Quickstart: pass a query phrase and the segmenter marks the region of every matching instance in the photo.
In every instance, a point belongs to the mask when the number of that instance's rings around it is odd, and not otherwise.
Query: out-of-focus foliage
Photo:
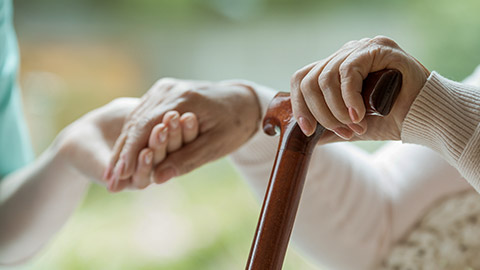
[[[428,68],[459,81],[471,72],[480,62],[480,0],[464,0],[456,2],[444,0],[365,1],[345,0],[115,0],[15,0],[16,14],[15,20],[22,56],[21,82],[31,131],[37,152],[41,152],[64,126],[88,111],[120,96],[141,96],[159,77],[170,76],[183,78],[218,80],[232,78],[245,78],[282,90],[288,90],[290,75],[300,67],[332,53],[347,41],[380,34],[392,37],[408,52],[415,56]],[[73,269],[242,269],[247,256],[260,205],[241,178],[230,166],[228,160],[222,160],[167,184],[139,192],[129,192],[112,195],[99,186],[92,186],[86,200],[59,235],[25,269]],[[316,269],[291,251],[288,256],[285,269]],[[379,144],[358,144],[369,150],[377,148]]]

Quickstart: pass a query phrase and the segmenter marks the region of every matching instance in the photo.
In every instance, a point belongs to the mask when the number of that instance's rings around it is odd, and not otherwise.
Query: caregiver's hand
[[[158,81],[143,97],[140,104],[129,116],[115,145],[112,158],[106,174],[112,176],[122,183],[135,173],[137,164],[137,157],[141,150],[147,147],[149,138],[153,128],[161,122],[165,113],[174,110],[182,114],[186,112],[192,112],[198,118],[199,132],[198,137],[175,152],[169,153],[164,161],[154,169],[153,179],[157,183],[161,183],[175,176],[184,174],[206,163],[219,158],[235,150],[251,137],[257,129],[261,117],[260,106],[256,97],[252,90],[245,86],[201,81],[190,81],[167,78]],[[114,191],[121,190],[120,184]]]
[[[120,134],[123,125],[126,118],[139,103],[139,99],[133,98],[120,98],[111,102],[104,106],[90,112],[85,115],[71,124],[60,133],[54,144],[59,150],[59,154],[66,165],[74,169],[83,176],[104,185],[107,183],[102,180],[102,175],[109,163],[114,143]],[[143,177],[148,178],[151,170],[151,164],[144,164],[133,177]],[[120,188],[125,188],[125,185]]]
[[[421,63],[404,51],[392,40],[386,37],[379,36],[372,39],[368,38],[349,42],[334,54],[327,58],[306,66],[296,72],[291,79],[291,90],[293,113],[303,132],[307,135],[311,135],[317,122],[324,126],[330,131],[322,138],[321,143],[353,139],[370,140],[399,140],[403,121],[412,103],[425,83],[430,73]],[[369,73],[385,69],[397,69],[403,74],[403,83],[402,88],[390,114],[386,117],[365,117],[366,110],[361,93],[363,81]]]

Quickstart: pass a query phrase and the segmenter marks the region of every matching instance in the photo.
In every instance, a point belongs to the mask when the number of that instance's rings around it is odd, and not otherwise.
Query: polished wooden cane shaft
[[[264,119],[264,131],[270,135],[275,135],[275,129],[280,128],[280,141],[261,212],[246,267],[247,270],[281,270],[298,208],[310,159],[313,149],[325,130],[322,126],[318,125],[314,134],[308,137],[304,135],[293,117],[289,93],[279,93],[271,103]],[[362,93],[367,109],[367,115],[385,115],[389,113],[401,88],[402,82],[401,73],[395,70],[383,70],[370,74],[364,81]]]

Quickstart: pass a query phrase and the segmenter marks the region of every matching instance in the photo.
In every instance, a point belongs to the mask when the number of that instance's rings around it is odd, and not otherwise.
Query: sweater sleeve
[[[426,146],[436,151],[452,165],[458,169],[461,175],[480,193],[480,89],[474,86],[455,82],[442,77],[437,72],[432,72],[425,85],[412,105],[405,119],[402,129],[402,141],[406,143],[412,143]],[[466,81],[474,84],[479,76],[472,76]]]
[[[334,269],[373,269],[385,256],[393,243],[399,239],[423,214],[436,200],[450,193],[470,188],[457,171],[431,150],[421,146],[392,143],[373,155],[365,152],[349,143],[337,143],[316,147],[312,157],[292,236],[292,241],[294,245],[318,264]],[[273,164],[279,138],[267,136],[260,130],[242,147],[230,156],[232,161],[258,196],[263,198]],[[251,86],[257,93],[264,113],[275,92],[267,88]]]

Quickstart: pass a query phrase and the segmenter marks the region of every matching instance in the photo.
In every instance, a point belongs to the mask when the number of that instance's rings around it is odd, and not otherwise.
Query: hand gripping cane
[[[305,136],[293,117],[289,93],[279,93],[272,101],[263,122],[263,130],[270,135],[274,135],[276,129],[280,128],[280,140],[274,165],[272,171],[251,249],[246,268],[248,270],[281,270],[289,240],[294,223],[311,155],[314,147],[325,130],[322,126],[317,124],[315,133],[309,137]],[[401,88],[402,82],[402,74],[396,70],[381,70],[368,75],[363,84],[362,94],[367,110],[367,115],[374,115],[383,116],[389,113]]]

